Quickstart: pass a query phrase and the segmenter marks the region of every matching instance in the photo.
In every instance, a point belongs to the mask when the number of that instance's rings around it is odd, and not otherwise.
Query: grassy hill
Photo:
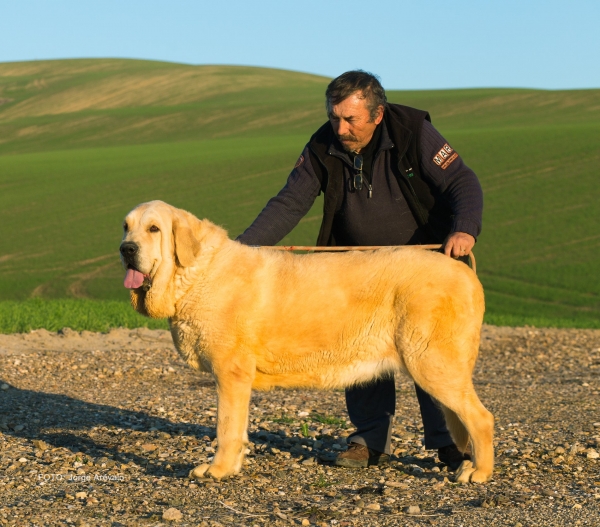
[[[226,226],[232,236],[240,234],[282,184],[311,133],[325,120],[323,93],[329,79],[293,72],[246,67],[194,66],[144,61],[103,59],[0,63],[0,299],[65,298],[126,299],[118,256],[122,217],[139,202],[159,198]],[[488,321],[600,327],[600,282],[597,278],[600,256],[600,215],[597,169],[600,159],[600,90],[548,91],[505,89],[388,92],[389,100],[429,110],[435,125],[480,177],[485,193],[484,231],[476,247],[479,273],[487,292]],[[319,202],[284,243],[313,243],[319,224]]]

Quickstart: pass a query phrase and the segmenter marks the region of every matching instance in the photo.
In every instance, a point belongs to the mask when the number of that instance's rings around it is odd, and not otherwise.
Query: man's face
[[[336,105],[332,106],[329,116],[330,122],[337,137],[347,152],[360,152],[370,141],[374,133],[376,126],[380,123],[383,118],[383,106],[378,107],[378,114],[376,118],[372,120],[364,98],[360,92],[356,92]]]

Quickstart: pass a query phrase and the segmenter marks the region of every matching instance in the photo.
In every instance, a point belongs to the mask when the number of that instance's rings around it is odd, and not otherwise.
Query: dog
[[[246,246],[229,238],[225,229],[158,200],[138,205],[126,216],[120,254],[126,273],[124,284],[129,290],[132,307],[149,318],[168,318],[174,343],[184,360],[193,368],[212,373],[216,381],[218,400],[217,429],[218,449],[211,464],[203,464],[190,471],[190,478],[212,477],[218,480],[240,472],[246,447],[251,389],[266,390],[276,387],[333,389],[365,383],[394,371],[404,371],[439,403],[453,440],[462,452],[471,444],[472,461],[465,460],[457,472],[457,482],[486,482],[493,472],[493,416],[481,403],[472,384],[472,373],[477,358],[484,307],[483,289],[474,272],[467,266],[440,253],[410,247],[381,249],[372,251],[327,252],[299,255],[267,248]]]

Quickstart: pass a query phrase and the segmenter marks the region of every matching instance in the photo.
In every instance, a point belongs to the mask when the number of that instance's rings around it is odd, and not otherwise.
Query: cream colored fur
[[[452,436],[463,451],[471,441],[474,462],[464,462],[458,474],[458,481],[485,482],[493,471],[493,418],[477,398],[472,382],[472,373],[477,356],[484,305],[483,290],[474,272],[465,265],[442,254],[416,248],[386,249],[369,252],[324,253],[300,255],[263,248],[248,247],[230,239],[222,228],[158,200],[140,205],[127,215],[124,241],[136,243],[140,249],[136,268],[150,277],[150,289],[139,288],[131,292],[132,305],[142,314],[155,318],[169,318],[174,343],[184,359],[194,368],[212,372],[216,380],[218,397],[217,437],[219,446],[212,465],[201,465],[191,472],[191,477],[211,476],[219,480],[241,470],[246,442],[251,389],[266,390],[276,387],[340,388],[367,381],[391,371],[403,370],[440,403]]]

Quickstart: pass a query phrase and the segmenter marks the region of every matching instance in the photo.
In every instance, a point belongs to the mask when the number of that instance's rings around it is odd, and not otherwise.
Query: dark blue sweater
[[[427,243],[427,234],[421,231],[400,190],[396,178],[392,176],[389,152],[393,146],[383,120],[380,133],[373,136],[379,138],[379,143],[374,151],[371,178],[373,192],[372,197],[368,198],[366,186],[362,191],[351,191],[349,185],[345,184],[344,196],[341,208],[334,215],[333,232],[337,245],[397,245]],[[477,238],[481,230],[483,195],[479,182],[474,172],[465,165],[459,155],[440,158],[440,152],[448,143],[428,120],[424,120],[419,141],[420,171],[423,178],[436,190],[436,194],[450,205],[453,215],[450,232],[465,232]],[[283,188],[266,206],[255,220],[237,240],[249,245],[275,245],[292,230],[310,209],[321,189],[321,184],[313,169],[307,145]],[[348,166],[348,177],[352,172],[352,159],[339,145],[338,154]],[[450,159],[446,167],[441,167]]]

